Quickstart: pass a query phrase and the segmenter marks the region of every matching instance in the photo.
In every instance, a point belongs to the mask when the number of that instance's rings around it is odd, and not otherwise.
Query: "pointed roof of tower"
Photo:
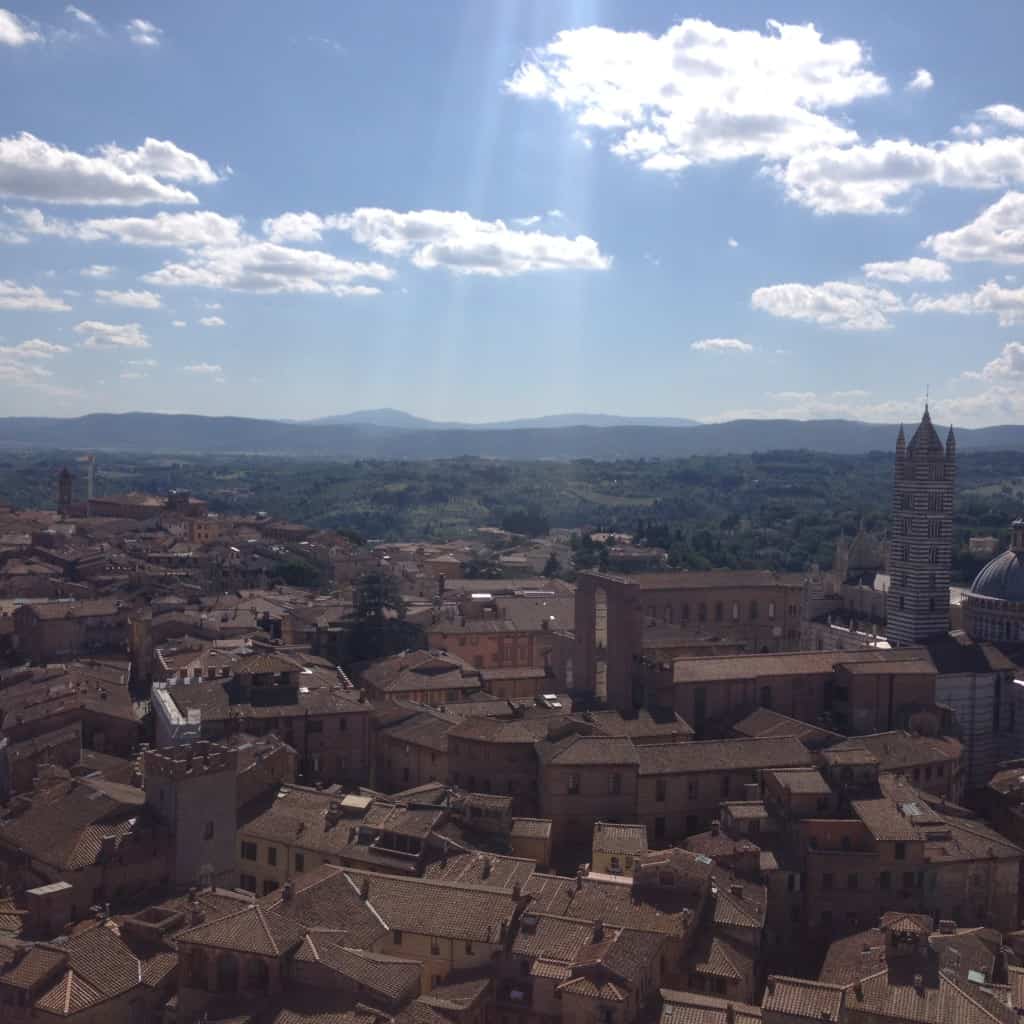
[[[956,448],[956,440],[952,424],[951,423],[947,437],[946,446],[947,454]]]
[[[901,423],[899,429],[896,445],[897,451],[905,450],[906,445],[906,441],[903,423]]]
[[[943,454],[944,448],[931,420],[929,410],[926,404],[922,419],[909,443],[908,449],[911,453],[928,451]]]

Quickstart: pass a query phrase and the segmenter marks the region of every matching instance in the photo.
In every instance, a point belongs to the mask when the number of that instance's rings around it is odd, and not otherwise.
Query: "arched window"
[[[715,605],[715,622],[721,622],[724,616],[724,612],[723,603],[719,601]]]
[[[734,601],[732,604],[731,612],[733,621],[738,621],[740,617],[740,608],[739,603]]]
[[[707,608],[706,604],[702,602],[698,607],[698,620],[701,622],[707,622]]]
[[[768,617],[770,620],[774,620],[776,616],[776,605],[774,601],[770,601],[768,604]]]
[[[674,624],[674,612],[671,605],[667,604],[664,608],[664,622],[668,624]]]
[[[690,611],[688,603],[683,603],[681,607],[681,621],[685,622],[689,620]]]
[[[219,992],[232,993],[238,991],[239,972],[238,959],[233,953],[222,953],[217,960],[217,988]]]
[[[929,562],[932,564],[937,564],[939,560],[939,552],[937,547],[932,547],[929,551]]]
[[[749,617],[752,621],[758,619],[759,613],[759,608],[757,600],[751,600],[749,607]]]

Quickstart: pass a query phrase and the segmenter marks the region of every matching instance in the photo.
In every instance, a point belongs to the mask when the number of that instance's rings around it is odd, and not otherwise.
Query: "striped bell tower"
[[[890,587],[887,599],[887,638],[896,646],[915,644],[948,632],[950,624],[949,597],[956,445],[952,426],[944,447],[933,425],[926,405],[922,419],[910,441],[906,442],[902,426],[897,439],[889,561]]]

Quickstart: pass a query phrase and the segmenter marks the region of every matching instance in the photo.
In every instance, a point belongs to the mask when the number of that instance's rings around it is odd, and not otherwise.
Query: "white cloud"
[[[596,27],[562,31],[524,62],[506,84],[507,91],[526,99],[548,99],[574,116],[580,129],[605,131],[612,137],[612,151],[653,170],[676,171],[691,165],[753,157],[780,159],[809,147],[855,141],[857,133],[823,112],[889,91],[885,79],[869,70],[867,54],[858,41],[847,39],[825,42],[813,25],[785,25],[769,20],[766,32],[725,29],[705,20],[689,18],[671,27],[661,36]]]
[[[26,340],[14,346],[0,346],[0,358],[8,361],[12,359],[48,360],[59,354],[63,354],[71,351],[68,347],[41,339],[36,338]]]
[[[20,19],[13,13],[0,7],[0,44],[15,47],[42,40],[42,36],[24,21]]]
[[[205,308],[211,310],[218,310],[222,309],[222,303],[218,302],[210,302],[205,304]]]
[[[361,208],[348,213],[323,216],[310,212],[288,213],[263,221],[263,232],[274,242],[317,242],[327,230],[348,231],[356,242],[388,256],[408,256],[415,265],[424,269],[442,266],[455,273],[508,276],[539,270],[574,269],[607,269],[611,261],[601,253],[596,242],[586,236],[568,237],[510,228],[502,220],[482,221],[463,211],[428,210],[403,212],[373,208]],[[542,218],[538,215],[511,222],[527,227],[537,224]]]
[[[116,217],[94,218],[77,221],[47,217],[39,209],[12,209],[8,211],[19,219],[21,228],[33,234],[75,239],[88,242],[111,241],[128,245],[185,248],[233,243],[242,239],[242,225],[239,219],[225,217],[212,211],[196,211],[180,213],[160,212],[150,217]]]
[[[223,371],[222,366],[215,364],[211,364],[204,362],[186,365],[182,368],[186,372],[201,375],[220,375]]]
[[[923,244],[945,259],[956,261],[989,261],[1003,263],[1024,263],[1024,193],[1011,191],[981,213],[974,221],[957,229],[936,234],[927,238]]]
[[[735,238],[731,237],[727,239],[727,245],[731,248],[738,248],[740,244]]]
[[[143,280],[152,285],[199,287],[263,293],[333,294],[337,296],[377,294],[378,288],[362,282],[388,280],[393,276],[393,270],[380,264],[346,261],[323,251],[295,249],[271,243],[246,240],[239,245],[205,248],[185,262],[169,262],[159,270],[144,276]]]
[[[691,350],[706,352],[727,352],[750,353],[755,349],[752,345],[741,340],[733,338],[712,338],[691,342]]]
[[[198,321],[201,326],[212,328],[225,326],[225,321],[219,316],[214,315],[201,318]]]
[[[74,326],[73,330],[78,334],[86,336],[82,344],[85,349],[149,348],[150,344],[139,323],[113,324],[97,321],[82,321]]]
[[[95,264],[80,269],[80,275],[92,278],[104,278],[110,276],[114,269],[112,266]]]
[[[157,360],[150,358],[146,358],[142,359],[137,359],[127,360],[127,365],[138,367],[152,368],[157,366],[158,364]]]
[[[914,257],[906,260],[886,262],[873,262],[864,264],[861,268],[868,279],[890,281],[896,283],[907,283],[915,281],[941,282],[950,280],[950,272],[948,266],[940,261],[926,258]]]
[[[611,259],[601,253],[597,241],[582,235],[572,238],[533,231],[519,231],[509,228],[502,220],[482,221],[463,211],[422,210],[403,213],[379,208],[360,208],[349,214],[335,216],[336,227],[348,231],[355,241],[388,256],[408,255],[414,265],[423,269],[443,267],[456,274],[476,274],[499,277],[546,270],[606,270],[611,264]]]
[[[973,292],[956,293],[936,298],[922,296],[914,297],[913,310],[918,313],[943,312],[966,315],[987,314],[997,315],[1000,326],[1009,326],[1024,322],[1024,288],[1009,289],[1004,288],[994,281],[989,281]]]
[[[876,214],[903,210],[894,201],[925,185],[970,189],[993,189],[1024,181],[1024,136],[923,145],[907,140],[881,139],[867,145],[815,147],[797,153],[786,162],[774,165],[768,173],[783,185],[789,198],[820,213]]]
[[[182,320],[172,320],[172,326],[176,328],[183,328],[187,326],[186,321]]]
[[[161,297],[156,293],[144,290],[127,290],[123,291],[109,290],[96,290],[96,298],[102,303],[112,304],[120,306],[144,309],[156,309],[161,307]]]
[[[994,104],[984,108],[978,113],[991,120],[1007,127],[1019,130],[1024,129],[1024,110],[1009,104]]]
[[[94,16],[74,5],[69,4],[65,8],[65,12],[74,18],[77,22],[90,26],[98,31],[102,31],[98,21]]]
[[[1011,342],[1004,345],[1000,355],[986,364],[980,371],[969,371],[964,374],[965,377],[993,381],[1007,384],[1024,382],[1024,343],[1016,342]]]
[[[320,241],[324,230],[332,226],[332,218],[322,218],[317,214],[308,211],[300,213],[287,212],[275,218],[268,218],[263,221],[262,230],[269,240],[275,243],[304,242]]]
[[[137,18],[129,21],[125,27],[132,42],[137,45],[145,47],[156,47],[160,45],[160,37],[164,31],[148,20]]]
[[[207,161],[179,147],[169,140],[160,140],[148,137],[135,150],[127,150],[112,144],[100,146],[100,154],[129,174],[144,174],[173,181],[194,181],[204,184],[213,184],[221,180]]]
[[[906,86],[908,91],[928,91],[934,86],[934,76],[926,69],[920,68],[915,71],[913,76]]]
[[[848,330],[876,330],[890,327],[887,314],[903,309],[903,303],[896,295],[885,289],[853,283],[831,281],[816,285],[790,283],[759,288],[752,295],[752,306],[774,316],[805,321]]]
[[[0,138],[0,195],[43,202],[94,205],[195,204],[198,200],[194,194],[158,180],[158,175],[145,170],[132,171],[125,168],[126,159],[136,154],[142,167],[148,163],[142,154],[151,140],[135,151],[117,150],[117,156],[90,156],[53,145],[27,132]],[[157,165],[154,157],[148,162]]]
[[[119,379],[123,381],[128,381],[139,380],[148,378],[148,374],[143,371],[133,370],[124,370],[119,375]]]
[[[33,311],[65,311],[71,308],[68,304],[61,299],[49,295],[41,288],[37,286],[20,286],[10,280],[0,280],[0,310]]]

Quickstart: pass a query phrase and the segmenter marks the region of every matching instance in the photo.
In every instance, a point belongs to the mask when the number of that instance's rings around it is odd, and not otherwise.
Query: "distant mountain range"
[[[345,458],[422,459],[467,456],[510,459],[659,458],[782,450],[809,450],[846,454],[893,450],[898,426],[839,420],[736,420],[723,423],[686,426],[610,425],[487,426],[429,425],[413,428],[356,421],[288,423],[274,420],[147,413],[94,414],[76,418],[0,417],[0,446],[11,448],[196,453],[244,453]],[[1024,425],[956,430],[960,449],[1024,450]]]
[[[596,427],[631,426],[678,427],[695,425],[698,421],[684,418],[630,417],[605,414],[570,413],[504,421],[477,423],[449,421],[435,421],[415,416],[400,410],[384,408],[330,416],[301,422],[316,425],[360,424],[400,429],[423,430],[508,430],[585,426]]]

